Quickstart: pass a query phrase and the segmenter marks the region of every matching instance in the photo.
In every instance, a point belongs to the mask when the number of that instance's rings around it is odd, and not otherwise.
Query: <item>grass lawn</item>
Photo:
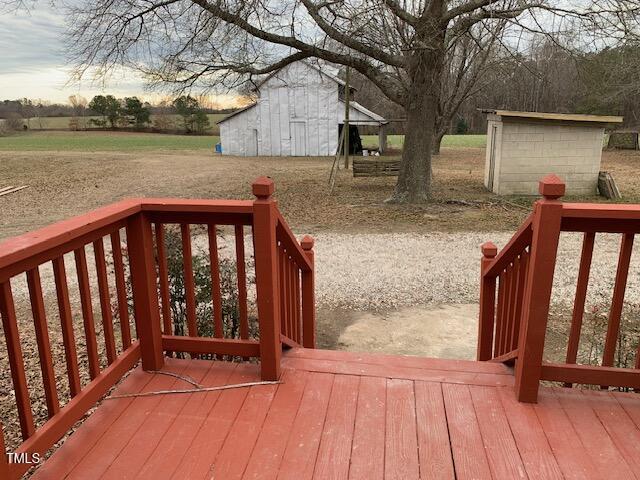
[[[76,132],[66,131],[44,132],[33,131],[0,138],[0,151],[122,151],[159,150],[212,150],[220,140],[218,135],[202,136],[172,135],[162,134],[94,131]],[[486,143],[486,135],[446,135],[443,141],[443,147],[468,148],[483,148]],[[388,145],[392,148],[401,150],[404,140],[404,135],[388,135]],[[374,135],[364,135],[362,139],[364,148],[377,148],[378,137]]]
[[[119,151],[164,150],[214,150],[215,144],[219,142],[219,136],[196,136],[117,132],[101,132],[33,132],[5,137],[0,137],[0,150],[9,151]]]
[[[482,148],[486,147],[486,135],[445,135],[443,140],[442,147]],[[388,135],[387,140],[388,146],[395,149],[400,149],[403,145],[404,139],[404,135]],[[365,148],[378,148],[378,135],[362,135],[362,143]]]

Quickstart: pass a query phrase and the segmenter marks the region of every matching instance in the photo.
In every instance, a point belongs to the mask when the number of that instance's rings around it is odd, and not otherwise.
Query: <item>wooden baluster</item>
[[[243,225],[235,225],[235,240],[236,250],[237,272],[238,301],[239,305],[240,327],[240,338],[248,340],[249,334],[247,304],[247,292],[246,269],[245,257],[244,236],[244,229]]]
[[[291,293],[290,304],[291,318],[292,330],[291,339],[298,342],[298,318],[297,305],[298,307],[297,298],[296,284],[297,276],[297,267],[293,258],[290,258],[289,266],[290,272],[290,295]]]
[[[623,305],[634,238],[633,234],[627,232],[622,238],[614,288],[611,306],[608,321],[608,325],[603,355],[602,366],[613,366],[615,351],[619,333],[621,316]]]
[[[516,298],[516,308],[514,318],[514,323],[513,330],[511,334],[510,344],[510,350],[515,350],[518,346],[518,339],[522,314],[522,308],[524,300],[524,293],[526,290],[526,284],[529,258],[529,254],[526,250],[520,254],[519,260],[518,283]]]
[[[518,346],[519,351],[515,375],[515,389],[518,400],[524,402],[536,402],[539,385],[551,294],[561,225],[563,205],[558,199],[565,193],[565,185],[556,175],[548,175],[540,183],[540,192],[544,198],[536,202],[532,224],[532,239],[527,282]]]
[[[115,341],[113,327],[113,322],[107,272],[104,249],[103,239],[101,238],[93,242],[95,260],[101,311],[103,330],[105,341],[105,347],[108,365],[111,365],[115,360],[116,356]]]
[[[190,227],[189,224],[181,224],[181,233],[183,254],[185,294],[186,298],[186,311],[188,335],[194,337],[198,336],[196,315],[195,286],[192,258]]]
[[[509,298],[509,312],[504,346],[505,353],[509,353],[513,350],[512,345],[512,338],[514,327],[516,320],[517,298],[520,264],[520,258],[517,256],[513,263],[513,267],[511,275],[511,286]]]
[[[492,356],[492,351],[494,334],[495,316],[496,288],[496,277],[485,277],[484,273],[487,269],[497,254],[497,248],[495,244],[488,242],[481,246],[482,257],[481,262],[480,304],[479,313],[477,356],[477,361],[488,361]]]
[[[89,375],[92,380],[96,378],[100,372],[96,334],[93,314],[93,310],[90,287],[85,251],[84,246],[74,251],[81,304],[89,368]]]
[[[27,271],[27,280],[31,306],[34,321],[36,340],[38,350],[45,396],[49,418],[53,417],[60,409],[58,396],[56,386],[56,382],[51,352],[45,308],[40,279],[39,267]]]
[[[504,320],[504,305],[505,301],[506,279],[505,271],[501,271],[498,277],[497,311],[496,320],[495,333],[494,350],[493,357],[497,357],[501,355],[501,345],[502,339],[501,337],[502,327]]]
[[[3,330],[7,346],[7,354],[10,366],[20,425],[23,440],[26,440],[34,434],[35,429],[30,400],[26,379],[23,360],[23,355],[20,341],[13,297],[9,280],[0,284],[0,315],[2,319]]]
[[[316,344],[315,309],[315,293],[314,264],[314,239],[307,235],[301,239],[301,245],[311,266],[309,271],[303,270],[301,279],[302,285],[302,343],[305,348],[315,348]]]
[[[514,277],[515,267],[513,263],[507,266],[505,274],[506,280],[505,290],[504,294],[505,298],[503,303],[504,313],[502,325],[502,330],[500,336],[500,347],[501,355],[508,353],[509,331],[513,307],[512,300],[512,296],[514,289]]]
[[[118,312],[123,348],[125,351],[131,344],[131,336],[129,320],[129,309],[127,296],[125,276],[120,234],[118,229],[110,235],[113,255],[115,278],[118,307]]]
[[[296,264],[294,270],[295,299],[296,319],[296,342],[302,346],[302,328],[303,330],[301,319],[302,319],[301,310],[301,302],[300,279],[300,270]]]
[[[209,223],[208,228],[209,251],[210,259],[210,265],[212,280],[212,298],[214,313],[214,336],[221,339],[224,335],[224,320],[222,316],[222,303],[221,286],[217,239],[217,226]]]
[[[257,197],[253,205],[253,223],[255,254],[256,286],[260,334],[261,375],[264,380],[277,380],[280,376],[280,362],[282,349],[280,337],[279,306],[279,296],[277,262],[277,240],[276,236],[277,216],[276,204],[272,196],[275,189],[272,179],[265,177],[261,177],[254,182],[252,186],[253,194]]]
[[[284,247],[281,243],[278,248],[278,273],[279,295],[279,303],[280,307],[279,311],[280,315],[281,333],[286,336],[288,335],[286,312],[285,285],[285,269],[286,265],[285,260],[285,252]]]
[[[163,327],[163,333],[166,335],[174,335],[172,324],[170,298],[168,269],[164,225],[159,223],[155,225],[155,233],[157,253],[158,272],[159,286]]]
[[[292,295],[292,278],[291,263],[292,261],[289,255],[289,252],[286,252],[285,257],[285,283],[284,288],[285,296],[285,306],[287,329],[287,334],[286,334],[289,338],[293,338],[293,322]]]
[[[57,299],[62,334],[65,351],[65,356],[71,399],[79,393],[81,389],[77,356],[77,352],[73,327],[73,318],[70,305],[68,287],[64,261],[64,257],[58,257],[52,261],[53,270],[56,287]]]
[[[134,312],[137,332],[140,343],[142,366],[145,371],[152,371],[159,370],[163,367],[164,361],[162,342],[161,325],[158,302],[155,263],[153,252],[153,234],[151,224],[142,212],[129,217],[126,227],[134,306]]]
[[[586,298],[593,252],[595,237],[595,232],[586,232],[584,235],[579,269],[572,318],[569,335],[566,359],[566,364],[574,364],[576,363]],[[565,383],[565,387],[571,387],[572,383]]]

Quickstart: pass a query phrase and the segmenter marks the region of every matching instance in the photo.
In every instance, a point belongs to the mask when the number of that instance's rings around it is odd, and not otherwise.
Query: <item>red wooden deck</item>
[[[635,478],[640,468],[640,397],[631,394],[542,387],[538,405],[517,403],[513,390],[513,373],[503,364],[364,354],[294,348],[283,355],[283,383],[195,394],[175,394],[106,400],[36,473],[34,479],[282,479],[322,479],[513,478]],[[167,358],[164,370],[189,376],[206,387],[261,380],[258,365]],[[135,369],[111,395],[192,387],[181,379]]]

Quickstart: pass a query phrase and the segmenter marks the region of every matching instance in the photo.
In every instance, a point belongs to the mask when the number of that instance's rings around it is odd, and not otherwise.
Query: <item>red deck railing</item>
[[[254,201],[151,199],[127,200],[10,240],[0,245],[0,310],[23,442],[14,452],[19,455],[43,454],[57,441],[140,359],[144,370],[161,370],[166,356],[182,351],[196,357],[205,354],[260,359],[262,376],[266,381],[279,378],[282,345],[315,347],[313,239],[306,237],[299,243],[280,214],[273,198],[274,184],[268,177],[261,177],[253,185]],[[30,398],[40,395],[28,388],[12,284],[14,277],[25,274],[27,282],[48,418],[41,426],[36,427]],[[212,337],[202,337],[198,331],[191,231],[192,225],[203,225],[207,231],[212,291]],[[218,226],[233,226],[235,246],[239,327],[237,338],[231,338],[224,332],[218,241]],[[64,349],[69,390],[67,405],[61,405],[54,371],[40,267],[50,262],[52,266]],[[179,225],[186,306],[186,335],[177,335],[171,308],[165,230],[169,224]],[[89,382],[82,386],[78,363],[78,345],[75,338],[67,271],[63,255],[74,254],[83,325]],[[253,243],[258,331],[257,338],[250,338],[245,237],[249,229]],[[19,478],[29,467],[29,463],[9,463],[4,455],[0,455],[0,478]],[[94,323],[93,296],[96,292],[101,315],[99,336]],[[96,276],[88,266],[86,246],[92,246]],[[0,452],[4,452],[4,436],[0,434]],[[117,336],[114,330],[114,312],[117,317]],[[105,238],[109,240],[110,250],[105,249]],[[127,270],[130,276],[130,293],[127,281]],[[132,316],[129,304],[130,296],[133,304]]]
[[[499,254],[495,245],[486,242],[482,247],[481,285],[478,348],[478,359],[515,363],[516,393],[519,401],[536,402],[540,380],[564,382],[567,387],[575,383],[620,387],[640,388],[640,352],[637,352],[635,369],[618,368],[612,367],[620,328],[620,323],[634,235],[640,232],[640,205],[594,204],[562,203],[559,199],[564,194],[565,186],[557,176],[547,176],[540,183],[540,192],[544,197],[536,203],[533,212]],[[621,234],[621,246],[609,315],[603,356],[600,365],[576,365],[595,236],[601,232]],[[561,232],[580,232],[584,235],[565,364],[542,362],[559,238]]]

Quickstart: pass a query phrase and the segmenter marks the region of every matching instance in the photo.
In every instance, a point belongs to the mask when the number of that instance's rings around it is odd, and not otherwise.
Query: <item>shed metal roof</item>
[[[494,114],[501,117],[556,121],[582,122],[593,123],[623,123],[623,116],[606,116],[582,114],[568,114],[558,113],[536,112],[515,111],[491,109],[481,109],[482,113]]]

